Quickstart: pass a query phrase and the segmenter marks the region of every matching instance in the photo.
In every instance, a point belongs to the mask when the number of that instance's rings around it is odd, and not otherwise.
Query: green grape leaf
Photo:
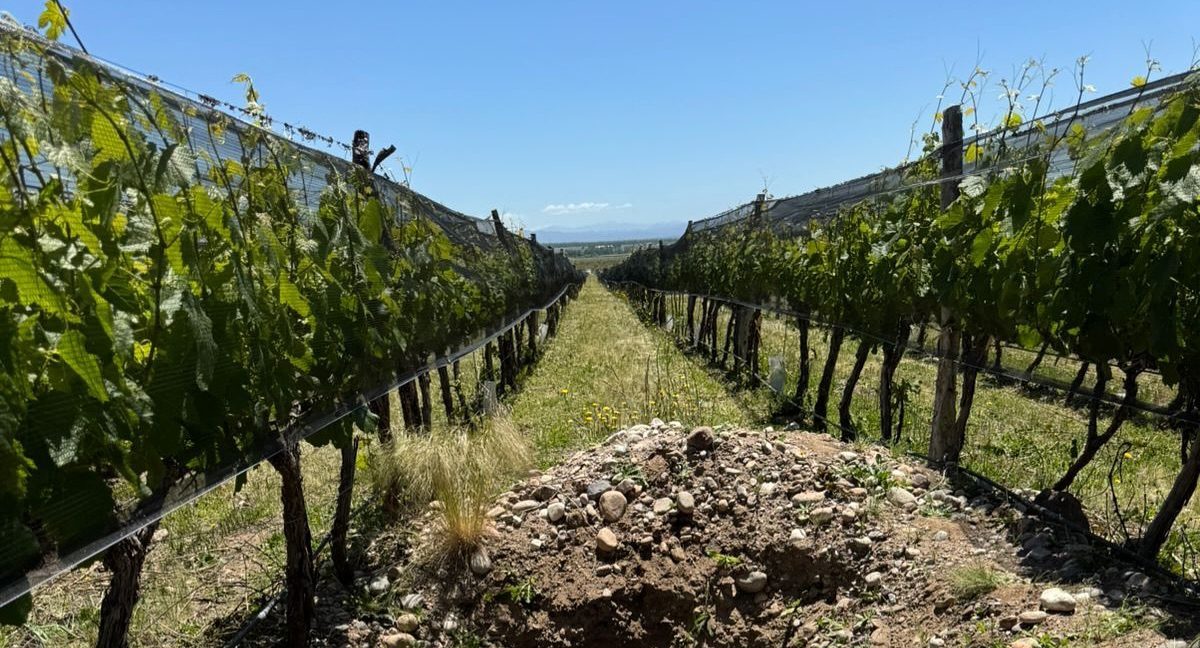
[[[182,309],[187,315],[195,343],[196,355],[196,365],[195,374],[197,385],[201,390],[208,391],[210,387],[214,371],[218,349],[213,337],[213,323],[190,291],[183,292]]]
[[[36,304],[50,313],[67,317],[71,321],[78,321],[77,316],[69,313],[66,301],[60,293],[44,279],[37,269],[33,261],[32,251],[18,243],[12,236],[0,240],[0,280],[7,279],[15,284],[21,301],[27,304]]]
[[[301,294],[297,286],[289,280],[286,274],[281,272],[278,276],[278,291],[280,301],[288,306],[298,314],[306,319],[311,316],[311,309],[309,304]]]
[[[92,144],[96,151],[96,155],[93,159],[93,165],[108,160],[123,162],[129,160],[129,153],[113,120],[104,114],[97,112],[93,117],[91,123],[91,134]]]
[[[86,347],[86,341],[82,333],[76,330],[69,330],[61,335],[56,351],[63,360],[83,381],[87,388],[90,395],[101,402],[107,402],[109,397],[106,391],[100,365],[96,357],[89,352]]]
[[[172,196],[164,194],[157,194],[152,197],[152,203],[157,224],[160,230],[166,246],[165,251],[168,262],[175,273],[182,277],[188,276],[188,269],[184,259],[180,236],[182,229],[182,214],[177,200]]]

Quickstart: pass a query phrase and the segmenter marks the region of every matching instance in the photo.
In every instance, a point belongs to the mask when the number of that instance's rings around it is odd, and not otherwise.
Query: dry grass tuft
[[[484,428],[472,432],[456,429],[435,431],[431,434],[400,434],[393,443],[374,452],[370,461],[370,475],[376,491],[397,497],[401,504],[410,507],[423,507],[432,503],[437,515],[435,531],[427,548],[429,560],[440,560],[465,555],[480,545],[490,526],[486,513],[496,495],[525,473],[532,464],[532,447],[505,413],[492,418]]]

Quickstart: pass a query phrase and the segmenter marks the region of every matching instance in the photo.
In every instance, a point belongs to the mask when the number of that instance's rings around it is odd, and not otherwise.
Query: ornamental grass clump
[[[376,491],[405,508],[413,509],[429,505],[437,512],[427,556],[434,560],[465,556],[480,546],[489,529],[487,513],[496,495],[524,475],[532,463],[532,448],[505,414],[494,418],[477,430],[450,429],[435,431],[429,434],[415,433],[399,434],[393,442],[381,448],[372,459],[372,478]]]

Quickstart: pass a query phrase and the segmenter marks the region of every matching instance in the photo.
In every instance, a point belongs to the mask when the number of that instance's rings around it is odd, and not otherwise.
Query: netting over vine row
[[[564,256],[504,229],[500,222],[466,216],[358,164],[323,153],[56,43],[0,21],[0,416],[0,622],[11,618],[3,608],[40,582],[116,543],[166,513],[305,438],[312,444],[344,444],[367,423],[365,404],[492,341],[558,301],[582,277]],[[257,96],[246,78],[249,105]]]
[[[1180,89],[1190,73],[1180,73],[1069,107],[1028,122],[1016,129],[997,129],[963,138],[964,149],[1004,146],[1006,153],[988,158],[985,162],[990,169],[1019,164],[1030,149],[1047,140],[1058,140],[1061,145],[1053,152],[1050,162],[1052,175],[1065,173],[1071,165],[1065,146],[1068,130],[1077,125],[1085,129],[1089,137],[1099,136],[1122,122],[1136,106],[1154,103]],[[834,215],[839,208],[882,194],[901,192],[914,187],[908,174],[920,161],[901,165],[794,196],[768,199],[763,210],[764,223],[782,227],[796,227]],[[741,221],[753,214],[755,205],[752,201],[716,215],[692,222],[691,231],[698,232],[721,227]],[[964,164],[964,176],[983,169],[982,163],[969,159]],[[940,149],[929,154],[937,157]]]

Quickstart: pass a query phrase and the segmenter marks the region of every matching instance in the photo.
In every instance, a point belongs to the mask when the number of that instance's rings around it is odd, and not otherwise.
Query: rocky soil
[[[430,541],[437,504],[418,519],[416,537],[377,539],[370,552],[379,562],[349,617],[334,595],[322,597],[319,643],[331,646],[964,646],[1138,646],[1180,648],[1195,634],[1195,606],[1163,583],[1088,546],[1083,537],[1025,515],[1020,505],[956,489],[939,473],[875,447],[856,449],[823,436],[796,431],[688,429],[656,420],[621,432],[544,473],[536,473],[499,497],[490,514],[496,529],[482,550],[456,561],[429,567],[410,558]]]

